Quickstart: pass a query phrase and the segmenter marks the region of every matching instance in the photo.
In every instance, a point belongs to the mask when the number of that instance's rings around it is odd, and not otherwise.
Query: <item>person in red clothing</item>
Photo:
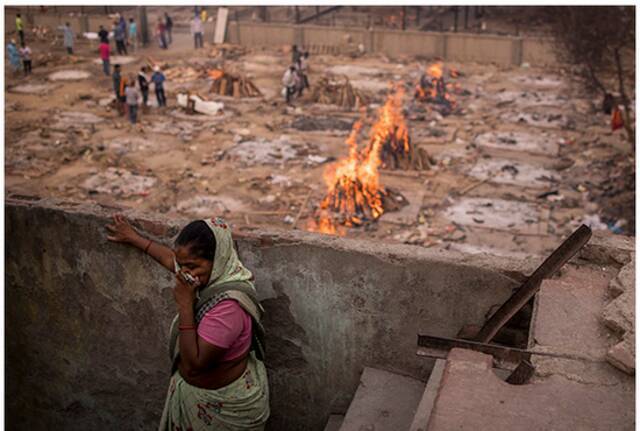
[[[108,76],[110,75],[110,48],[108,43],[102,42],[101,43],[99,47],[100,57],[102,60],[103,66],[103,70],[105,75]]]
[[[173,294],[178,310],[171,326],[169,352],[172,363],[171,378],[159,431],[172,431],[177,429],[210,430],[222,429],[262,431],[270,414],[268,380],[264,361],[264,328],[261,323],[263,309],[258,299],[253,274],[241,262],[234,246],[230,225],[218,218],[196,220],[186,225],[180,232],[175,240],[173,249],[139,235],[122,215],[115,215],[112,224],[106,226],[109,231],[108,240],[130,245],[141,250],[175,275]]]

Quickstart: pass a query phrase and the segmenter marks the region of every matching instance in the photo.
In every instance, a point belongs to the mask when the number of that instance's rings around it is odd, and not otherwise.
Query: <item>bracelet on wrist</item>
[[[192,325],[188,325],[184,326],[179,326],[179,331],[196,330],[196,327]]]
[[[147,254],[148,252],[148,250],[151,245],[153,241],[150,238],[149,241],[147,245],[144,250],[144,253]]]

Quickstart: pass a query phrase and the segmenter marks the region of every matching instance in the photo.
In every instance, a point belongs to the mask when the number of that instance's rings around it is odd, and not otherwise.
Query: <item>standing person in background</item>
[[[205,8],[203,7],[200,12],[200,19],[203,24],[206,23],[208,16],[208,14]]]
[[[293,65],[297,65],[301,55],[301,52],[298,50],[297,45],[292,45],[292,59],[291,61]]]
[[[166,39],[166,27],[164,22],[162,18],[158,16],[158,24],[157,22],[156,32],[158,39],[159,44],[162,49],[167,49],[168,47]]]
[[[139,104],[140,95],[135,85],[135,77],[131,76],[125,89],[125,94],[126,102],[129,114],[129,120],[132,124],[136,124],[137,120],[138,102]]]
[[[126,21],[123,15],[119,14],[119,18],[118,25],[120,28],[124,37],[124,42],[125,48],[128,44],[127,29],[127,27]]]
[[[192,21],[191,26],[191,33],[194,38],[195,49],[203,47],[203,35],[204,31],[202,22],[199,16],[196,15]]]
[[[149,89],[149,82],[146,73],[147,69],[144,65],[138,74],[138,81],[141,93],[142,93],[143,102],[142,106],[143,108],[143,112],[147,112],[148,99]]]
[[[113,87],[116,100],[116,106],[118,111],[120,115],[124,115],[124,108],[122,105],[123,102],[121,96],[121,89],[123,88],[124,80],[121,75],[120,68],[120,64],[114,64],[114,72],[112,77],[113,81]]]
[[[298,75],[296,71],[296,67],[292,64],[286,71],[282,79],[282,83],[284,87],[285,91],[284,95],[286,103],[290,104],[292,96],[294,95],[299,85],[299,80]]]
[[[116,43],[117,51],[119,55],[127,55],[127,51],[125,43],[126,33],[125,27],[122,26],[120,22],[117,22],[114,27],[114,36]]]
[[[100,24],[98,35],[100,39],[100,43],[109,43],[109,38],[108,40],[109,32],[101,25]]]
[[[14,74],[17,74],[20,68],[20,54],[18,48],[17,48],[15,39],[11,39],[7,46],[7,50],[10,64],[13,70]]]
[[[24,36],[24,24],[20,14],[17,14],[15,24],[16,22],[16,31],[18,32],[20,39],[21,47],[25,47]]]
[[[170,16],[165,11],[165,25],[167,37],[167,42],[168,44],[172,44],[172,34],[173,22]]]
[[[73,55],[73,50],[75,35],[73,31],[70,26],[69,21],[63,26],[57,28],[63,31],[63,43],[69,55]]]
[[[128,30],[129,37],[129,41],[132,47],[133,52],[137,51],[138,42],[137,33],[137,26],[133,18],[130,18],[129,23],[129,32]]]
[[[32,63],[31,56],[32,52],[28,45],[25,45],[20,51],[22,58],[24,69],[24,73],[27,77],[30,73],[31,75],[32,67]]]
[[[163,84],[166,79],[164,75],[158,66],[155,66],[153,76],[152,74],[151,80],[155,86],[155,92],[159,107],[166,106],[166,99],[164,91]]]
[[[106,76],[110,76],[110,47],[108,43],[109,42],[101,42],[99,47],[100,57],[102,61],[103,65],[103,71]]]

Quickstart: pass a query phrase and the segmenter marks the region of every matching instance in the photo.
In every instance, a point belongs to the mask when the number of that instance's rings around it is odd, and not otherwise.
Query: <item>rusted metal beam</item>
[[[519,385],[526,384],[533,375],[535,371],[533,364],[528,360],[522,360],[505,381],[510,384]]]
[[[328,14],[341,8],[343,6],[332,6],[334,7],[329,7],[306,18],[303,18],[298,21],[299,24],[303,24],[309,22],[327,14]]]
[[[478,342],[483,343],[487,343],[491,341],[496,334],[538,291],[543,280],[552,276],[566,263],[590,240],[592,232],[590,228],[583,224],[567,238],[534,272],[521,286],[491,317],[485,324],[474,339]]]

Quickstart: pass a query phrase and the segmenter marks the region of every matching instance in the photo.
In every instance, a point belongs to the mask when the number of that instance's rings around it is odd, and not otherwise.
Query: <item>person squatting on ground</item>
[[[21,54],[24,70],[25,77],[32,73],[32,61],[31,56],[32,52],[29,46],[25,45],[20,51],[20,56]]]
[[[7,46],[7,50],[9,61],[11,65],[14,74],[17,74],[20,69],[21,63],[20,53],[16,45],[15,39],[11,39]]]
[[[166,106],[166,100],[163,83],[166,79],[164,75],[158,66],[154,66],[154,72],[152,75],[151,80],[154,84],[157,101],[159,107]]]
[[[170,16],[165,12],[164,16],[165,18],[165,27],[166,31],[167,41],[169,45],[172,44],[172,34],[173,22]]]
[[[194,37],[194,41],[195,49],[202,48],[203,46],[203,37],[204,31],[203,24],[199,16],[197,14],[193,19],[191,23],[191,33]]]
[[[133,52],[136,52],[138,47],[137,25],[134,19],[130,18],[129,22],[128,33],[129,38],[128,39],[129,43],[132,48]]]
[[[106,76],[110,76],[110,47],[108,43],[109,42],[101,42],[99,47],[100,57],[102,61],[103,67],[103,71]]]
[[[142,96],[143,101],[142,105],[143,109],[143,112],[147,112],[148,101],[149,89],[149,81],[146,74],[147,72],[147,67],[143,66],[138,74],[138,82]]]
[[[171,378],[158,431],[187,430],[263,430],[270,413],[268,380],[264,360],[264,331],[261,321],[263,309],[258,300],[252,274],[241,262],[234,247],[230,227],[220,218],[193,221],[183,228],[176,238],[173,250],[138,234],[121,215],[115,215],[112,224],[106,226],[110,234],[106,237],[112,241],[130,245],[144,251],[165,268],[175,273],[174,297],[178,313],[171,324],[169,352],[172,362]]]
[[[128,80],[128,84],[126,85],[125,92],[126,102],[129,114],[129,119],[132,124],[136,124],[137,120],[138,105],[140,98],[140,94],[136,88],[135,83],[136,81],[135,76],[132,75]]]
[[[16,18],[15,22],[16,30],[19,35],[21,48],[25,46],[24,35],[24,24],[20,14],[16,14]]]
[[[292,97],[296,92],[297,89],[300,84],[299,77],[295,66],[291,65],[285,72],[282,79],[284,97],[287,104],[290,104]]]
[[[68,54],[71,55],[73,54],[73,49],[74,45],[75,35],[71,27],[69,22],[66,22],[64,26],[58,27],[58,29],[63,31],[63,44],[66,49]]]

